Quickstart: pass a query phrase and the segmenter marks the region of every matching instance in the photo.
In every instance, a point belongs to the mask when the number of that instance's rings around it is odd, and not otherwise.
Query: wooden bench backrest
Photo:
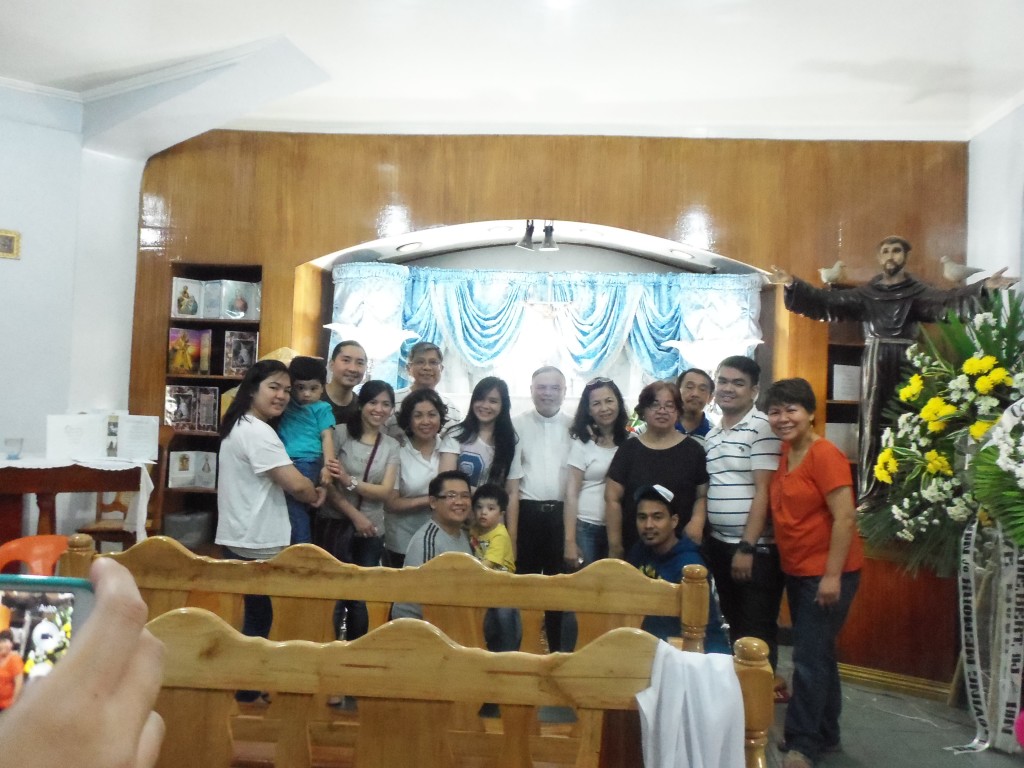
[[[153,618],[171,609],[189,606],[205,607],[235,626],[240,626],[242,594],[270,594],[274,603],[273,640],[302,639],[323,642],[334,639],[332,621],[334,602],[339,599],[358,599],[368,602],[372,628],[385,623],[391,602],[414,602],[424,606],[424,618],[464,645],[482,647],[482,616],[486,607],[515,607],[521,610],[524,628],[524,651],[540,652],[530,639],[538,636],[544,610],[575,611],[580,632],[577,648],[615,627],[639,627],[644,615],[680,616],[685,649],[701,651],[708,613],[708,584],[703,566],[687,566],[682,585],[651,579],[622,561],[601,560],[570,576],[515,575],[487,568],[471,556],[449,552],[415,569],[362,568],[342,563],[314,545],[294,545],[269,561],[248,562],[196,556],[169,537],[154,537],[112,557],[132,571]],[[62,572],[81,572],[90,558],[87,539],[72,536],[68,564]]]
[[[312,764],[310,712],[318,695],[341,689],[358,699],[358,723],[345,735],[335,734],[334,744],[354,746],[356,767],[452,766],[467,747],[458,741],[473,734],[453,734],[447,727],[454,706],[489,701],[502,705],[505,726],[498,745],[489,750],[501,768],[532,767],[535,735],[528,713],[540,705],[572,707],[579,713],[635,708],[635,694],[647,687],[657,640],[646,633],[627,629],[612,630],[573,654],[490,653],[480,649],[460,647],[431,625],[410,618],[391,622],[356,641],[319,644],[300,641],[279,643],[243,636],[214,615],[194,608],[164,614],[148,626],[166,645],[164,686],[158,706],[167,726],[160,766],[218,768],[230,766],[234,748],[230,726],[234,691],[240,688],[272,690],[276,725],[274,765],[301,768]],[[568,762],[580,768],[598,765],[601,733],[590,730],[572,742],[576,753]],[[764,647],[749,646],[754,657],[736,659],[742,688],[749,688],[749,672],[764,674]]]

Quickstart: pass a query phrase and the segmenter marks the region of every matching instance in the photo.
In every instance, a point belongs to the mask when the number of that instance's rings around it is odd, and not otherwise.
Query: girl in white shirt
[[[570,431],[572,440],[568,458],[568,473],[564,509],[565,540],[564,557],[566,568],[570,572],[608,555],[608,542],[605,521],[605,479],[608,468],[618,448],[627,438],[627,413],[620,390],[610,378],[596,378],[587,383],[582,393]]]
[[[272,557],[289,545],[291,530],[285,499],[286,492],[300,501],[317,508],[324,502],[325,490],[316,487],[295,468],[274,428],[290,399],[291,380],[285,363],[274,360],[256,362],[246,374],[222,421],[220,433],[222,439],[219,456],[218,511],[216,543],[224,547],[229,557],[245,560],[258,560]],[[267,637],[272,623],[271,599],[264,595],[246,595],[243,630],[245,635]]]

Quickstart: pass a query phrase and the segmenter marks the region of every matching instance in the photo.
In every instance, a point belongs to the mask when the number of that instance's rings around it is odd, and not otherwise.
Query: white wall
[[[73,411],[97,409],[106,410],[127,409],[139,217],[139,192],[144,161],[110,156],[86,149],[82,154],[77,248],[71,333],[69,409]]]
[[[1024,275],[1024,238],[1022,234],[1022,209],[1024,205],[1024,106],[972,138],[969,145],[968,216],[968,263],[990,271],[1009,266],[1009,275]]]
[[[25,453],[43,453],[46,414],[65,411],[68,403],[73,316],[75,265],[81,167],[80,115],[65,100],[42,94],[30,94],[0,87],[0,228],[21,232],[21,260],[0,259],[0,356],[4,395],[0,400],[0,435],[25,437]]]

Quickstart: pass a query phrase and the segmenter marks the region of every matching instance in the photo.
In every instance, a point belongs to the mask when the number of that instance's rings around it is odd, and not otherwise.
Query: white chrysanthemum
[[[978,412],[978,416],[984,418],[995,417],[1001,414],[1001,406],[998,399],[990,396],[977,396],[973,402]]]
[[[996,321],[993,313],[987,312],[977,314],[973,317],[972,322],[973,325],[977,330],[987,325],[992,326],[996,326]]]
[[[896,533],[896,537],[908,542],[914,541],[915,535],[910,531],[906,529],[902,529]]]
[[[883,432],[881,440],[882,447],[892,447],[894,444],[894,436],[891,427],[886,427]]]
[[[914,343],[907,347],[905,354],[907,360],[913,362],[918,352],[918,343]]]

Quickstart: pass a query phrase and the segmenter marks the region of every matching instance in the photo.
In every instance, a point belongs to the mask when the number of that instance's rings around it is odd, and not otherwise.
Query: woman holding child
[[[400,462],[396,490],[385,503],[384,527],[385,533],[384,565],[395,568],[402,568],[411,536],[431,518],[428,491],[429,482],[440,473],[455,469],[460,446],[449,436],[441,437],[440,433],[446,421],[447,409],[442,397],[433,389],[418,389],[409,393],[403,401],[397,417],[397,424],[407,438],[399,451]]]
[[[565,531],[564,558],[567,571],[572,571],[608,556],[608,538],[605,523],[605,493],[607,472],[619,446],[629,437],[626,429],[627,415],[622,395],[615,382],[606,378],[596,378],[585,384],[570,431],[572,439],[568,457],[568,473],[564,509],[564,527]]]
[[[380,380],[370,380],[363,385],[358,395],[358,409],[346,422],[335,427],[334,442],[341,468],[336,480],[328,489],[328,503],[320,510],[314,541],[341,560],[365,567],[380,566],[384,542],[384,504],[394,491],[399,469],[399,443],[382,431],[394,405],[394,392],[389,384]],[[361,602],[347,602],[347,639],[353,639],[366,633],[368,620],[365,604]]]
[[[296,469],[275,429],[278,421],[289,402],[291,381],[287,367],[281,361],[265,360],[256,363],[248,370],[223,418],[220,433],[222,440],[219,453],[218,516],[216,543],[224,547],[229,557],[244,560],[260,560],[272,557],[290,544],[291,530],[285,493],[304,503],[317,507],[324,502],[324,493]],[[246,595],[242,630],[245,635],[267,637],[272,623],[271,599],[264,595]],[[238,692],[242,700],[254,700],[259,692]]]

